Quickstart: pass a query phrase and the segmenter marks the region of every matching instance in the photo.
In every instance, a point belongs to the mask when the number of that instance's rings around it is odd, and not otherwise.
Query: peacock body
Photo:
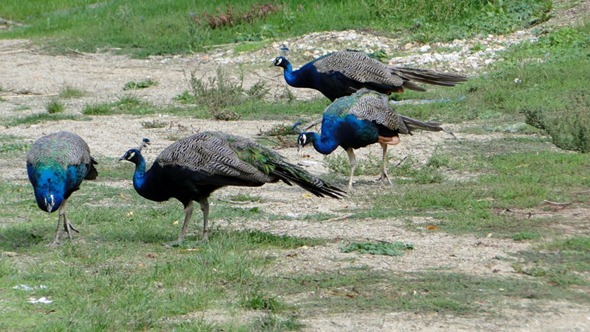
[[[144,198],[155,201],[164,201],[174,197],[184,205],[185,219],[178,241],[183,241],[193,209],[193,201],[199,202],[203,215],[203,229],[205,241],[208,236],[208,215],[209,207],[208,198],[212,192],[225,186],[248,186],[255,187],[281,180],[289,185],[296,184],[317,196],[339,198],[344,194],[341,190],[313,176],[298,166],[289,163],[279,154],[248,139],[219,132],[202,132],[177,141],[162,151],[156,159],[150,169],[146,171],[146,162],[139,149],[130,149],[120,158],[136,164],[133,180],[134,189]]]
[[[53,244],[59,243],[60,224],[63,224],[65,230],[71,240],[71,230],[77,231],[66,218],[65,207],[67,200],[74,191],[78,190],[83,180],[87,179],[91,180],[96,178],[98,173],[95,167],[96,161],[91,157],[89,148],[86,142],[77,134],[65,131],[60,131],[40,138],[35,141],[27,155],[26,160],[28,177],[33,187],[36,201],[39,208],[50,213],[59,210],[58,224]]]
[[[383,151],[383,159],[381,179],[388,180],[386,169],[386,162],[387,146],[400,143],[399,134],[410,134],[417,129],[432,131],[439,131],[443,130],[439,123],[433,122],[424,122],[397,114],[392,107],[386,95],[367,89],[362,89],[349,96],[338,98],[323,111],[321,127],[321,134],[314,132],[303,132],[299,134],[298,141],[299,146],[302,147],[308,144],[312,144],[315,150],[323,154],[331,154],[339,145],[347,152],[351,166],[351,171],[349,181],[349,190],[352,190],[352,178],[356,162],[353,150],[377,143],[381,144]]]
[[[304,65],[297,70],[293,70],[292,64],[283,56],[276,57],[272,65],[283,67],[285,81],[291,86],[301,88],[311,88],[319,91],[333,102],[337,98],[350,95],[359,90],[365,88],[388,94],[395,92],[402,92],[406,89],[421,91],[426,90],[414,82],[446,86],[452,86],[467,80],[465,76],[449,73],[443,73],[429,70],[405,67],[390,67],[370,57],[364,52],[349,50],[345,50],[324,55]]]

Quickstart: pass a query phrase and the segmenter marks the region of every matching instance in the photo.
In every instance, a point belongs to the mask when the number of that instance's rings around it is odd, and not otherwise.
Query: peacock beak
[[[45,205],[48,213],[51,213],[55,204],[54,197],[53,195],[50,195],[50,201],[45,198]]]

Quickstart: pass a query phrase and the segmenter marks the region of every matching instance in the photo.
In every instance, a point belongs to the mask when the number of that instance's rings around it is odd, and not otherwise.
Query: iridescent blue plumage
[[[96,178],[97,172],[94,166],[96,162],[90,155],[89,147],[84,140],[74,133],[63,131],[40,137],[33,145],[27,155],[27,173],[34,190],[36,201],[39,208],[50,213],[59,210],[58,224],[53,244],[59,243],[60,223],[71,239],[71,230],[77,231],[67,219],[65,213],[65,207],[67,200],[74,191],[78,190],[83,180]]]
[[[383,151],[383,159],[381,179],[388,180],[386,169],[386,160],[387,146],[400,143],[398,134],[412,134],[413,130],[417,129],[433,131],[439,131],[443,130],[439,123],[418,121],[395,113],[386,95],[366,89],[362,89],[350,96],[338,98],[326,108],[323,114],[320,134],[313,132],[303,132],[299,134],[298,143],[300,147],[312,143],[316,151],[325,154],[331,154],[339,145],[347,152],[351,167],[349,182],[349,190],[352,190],[352,177],[356,162],[353,150],[377,143],[381,144]]]
[[[453,86],[458,83],[466,81],[466,77],[450,73],[444,73],[423,69],[404,67],[390,67],[370,57],[363,52],[347,50],[327,54],[309,62],[295,71],[290,63],[283,55],[275,58],[273,65],[283,68],[285,81],[291,86],[301,88],[311,88],[319,91],[333,102],[337,98],[350,95],[360,89],[365,88],[388,94],[395,92],[402,92],[406,89],[425,91],[422,87],[414,83],[414,81],[429,84],[445,86]]]
[[[203,239],[208,240],[208,215],[209,207],[208,198],[212,192],[226,186],[246,186],[255,187],[281,180],[290,185],[294,183],[315,195],[321,197],[327,196],[339,199],[344,194],[341,190],[310,174],[298,166],[288,163],[282,156],[271,150],[255,143],[249,139],[220,132],[202,132],[177,141],[160,153],[149,170],[146,170],[146,163],[140,149],[129,149],[120,159],[130,161],[136,165],[133,177],[133,185],[138,194],[147,199],[155,201],[165,201],[171,198],[177,198],[184,206],[185,217],[178,241],[182,241],[185,236],[193,210],[193,201],[199,202],[203,214]]]

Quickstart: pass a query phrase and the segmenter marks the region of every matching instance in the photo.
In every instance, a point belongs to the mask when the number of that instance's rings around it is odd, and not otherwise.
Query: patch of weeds
[[[24,151],[28,151],[30,147],[29,144],[21,143],[16,142],[18,143],[9,143],[3,144],[5,143],[0,144],[0,153],[20,152]]]
[[[263,294],[260,290],[255,290],[248,294],[245,294],[243,298],[240,301],[240,306],[246,309],[257,310],[266,310],[272,312],[276,312],[285,307],[285,305],[281,303],[274,297]]]
[[[254,202],[258,203],[262,202],[262,198],[259,196],[254,196],[247,194],[238,194],[234,195],[228,196],[228,200],[236,202]]]
[[[154,120],[150,120],[152,121],[145,121],[141,122],[142,127],[148,129],[163,128],[167,126],[169,124],[164,121]]]
[[[20,118],[13,119],[6,123],[7,126],[29,125],[49,121],[72,120],[88,120],[88,118],[84,118],[77,115],[69,114],[64,114],[56,113],[58,114],[39,113],[41,114],[36,114]]]
[[[216,13],[210,13],[206,11],[201,13],[192,15],[191,18],[194,23],[198,25],[206,25],[212,29],[217,29],[229,26],[230,27],[244,23],[251,23],[257,20],[263,19],[269,15],[280,10],[283,7],[270,3],[264,4],[254,4],[246,11],[241,13],[229,5],[224,11],[218,8]]]
[[[284,249],[292,249],[304,246],[314,246],[323,244],[327,241],[319,239],[305,238],[294,237],[285,235],[277,235],[269,233],[258,231],[248,231],[246,233],[248,237],[248,242],[252,243],[257,245],[257,247],[263,246],[279,248]]]
[[[205,107],[210,114],[217,120],[238,120],[242,115],[230,109],[248,101],[261,100],[269,91],[264,82],[260,81],[247,90],[243,88],[243,75],[241,74],[237,82],[230,79],[228,74],[219,67],[216,72],[216,76],[205,79],[196,77],[196,71],[192,72],[189,80],[190,90],[194,98],[194,102]],[[181,98],[186,102],[190,99],[185,95]]]
[[[196,98],[188,91],[185,91],[182,93],[173,98],[175,99],[174,100],[181,102],[179,103],[188,104],[192,104],[196,102]]]
[[[62,113],[65,109],[65,105],[60,100],[56,99],[51,99],[46,105],[46,109],[49,114],[51,114]]]
[[[358,252],[362,254],[382,255],[393,256],[400,256],[404,255],[405,251],[414,249],[413,245],[408,243],[396,242],[393,243],[381,241],[379,242],[353,242],[349,244],[342,247],[341,252],[345,253]]]
[[[272,313],[268,313],[263,316],[256,319],[251,325],[249,329],[251,331],[296,331],[301,329],[305,326],[297,321],[296,317],[291,316],[284,318]]]
[[[293,125],[282,124],[278,124],[276,125],[275,125],[269,129],[264,131],[260,131],[259,135],[264,136],[281,136],[296,135],[297,133],[293,130]]]
[[[78,98],[84,97],[86,95],[86,91],[70,86],[65,86],[59,91],[59,95],[57,95],[61,98],[69,99]]]
[[[536,240],[541,238],[541,234],[537,232],[520,232],[513,235],[512,238],[515,241]]]
[[[521,262],[513,264],[513,267],[517,272],[542,279],[553,285],[560,286],[578,285],[585,286],[590,285],[590,280],[587,273],[590,272],[590,237],[583,236],[581,237],[574,237],[567,239],[555,241],[538,245],[532,250],[517,253],[517,257],[521,258]]]
[[[156,86],[160,83],[149,78],[148,79],[137,81],[132,81],[128,82],[124,85],[123,90],[127,90],[142,89],[147,88],[152,86]]]
[[[108,115],[112,114],[112,107],[110,103],[99,103],[95,104],[88,104],[84,106],[82,110],[82,114],[87,115]]]

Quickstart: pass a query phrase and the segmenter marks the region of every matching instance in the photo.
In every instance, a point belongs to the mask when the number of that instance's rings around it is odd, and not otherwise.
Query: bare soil
[[[173,98],[188,89],[187,75],[194,70],[202,76],[213,75],[220,64],[239,77],[238,66],[245,66],[245,84],[249,85],[261,79],[267,81],[274,93],[281,93],[285,86],[280,70],[269,65],[281,44],[288,44],[297,59],[308,59],[327,50],[353,48],[370,50],[384,47],[407,54],[396,58],[396,62],[433,58],[444,59],[436,62],[422,61],[422,67],[442,67],[475,76],[492,62],[501,59],[501,47],[525,40],[534,40],[530,31],[522,31],[508,36],[485,36],[465,41],[454,41],[454,50],[461,49],[456,56],[431,51],[423,45],[401,45],[399,41],[355,31],[318,33],[272,44],[262,50],[245,54],[236,54],[230,49],[223,48],[204,54],[137,59],[106,53],[87,54],[73,51],[64,55],[48,55],[28,40],[0,40],[0,117],[5,118],[46,112],[45,105],[67,85],[88,92],[87,96],[66,101],[66,113],[79,114],[84,104],[112,101],[130,93],[152,103],[163,105],[174,103]],[[247,193],[262,197],[262,203],[251,203],[262,210],[290,217],[294,220],[260,221],[238,224],[215,219],[215,227],[246,228],[296,236],[318,237],[336,240],[327,246],[305,247],[278,253],[276,266],[272,273],[280,275],[326,272],[359,265],[395,273],[436,269],[480,276],[516,275],[510,263],[495,258],[499,256],[506,257],[529,247],[528,243],[470,236],[457,236],[424,229],[427,224],[436,224],[436,220],[414,219],[416,230],[408,230],[406,221],[396,219],[360,220],[306,221],[300,218],[308,214],[321,213],[340,215],[357,207],[352,200],[317,200],[298,188],[275,184],[259,188],[226,188],[215,194],[212,200],[215,210],[215,199],[224,199],[237,193]],[[307,313],[301,320],[309,331],[508,331],[590,331],[590,309],[577,303],[522,300],[503,309],[495,309],[495,315],[476,313],[466,316],[432,313],[393,312],[333,314],[321,311]],[[135,146],[143,136],[154,142],[145,154],[149,161],[176,138],[192,134],[200,130],[220,130],[251,138],[281,122],[274,121],[236,121],[226,122],[179,117],[163,114],[142,117],[121,115],[93,117],[91,121],[62,121],[2,128],[2,134],[19,136],[29,143],[42,135],[61,130],[74,131],[86,139],[96,159],[118,158],[128,149]],[[343,254],[338,249],[338,243],[353,240],[392,241],[400,240],[414,244],[415,249],[400,257]],[[438,146],[453,138],[436,133],[423,133],[402,138],[402,144],[391,152],[392,162],[409,155],[421,162],[426,162]],[[279,152],[318,175],[326,172],[321,155],[307,149],[303,155],[290,148]],[[28,181],[22,159],[0,163],[0,180],[22,183]],[[573,9],[567,6],[558,7],[553,20],[555,24],[571,23],[588,10],[590,1],[580,1]],[[377,195],[381,188],[368,177],[357,177],[356,190],[362,195]],[[157,86],[130,92],[122,90],[125,83],[150,78],[158,82]],[[572,209],[572,226],[564,225],[564,235],[580,229],[575,221],[586,222],[587,211]],[[461,126],[450,126],[461,140],[490,139],[484,135],[461,134]],[[360,158],[380,156],[380,148],[376,146],[358,151]],[[318,92],[302,89],[290,89],[299,98],[318,97]],[[165,128],[147,129],[141,123],[152,120],[162,121],[168,124]],[[484,50],[477,54],[469,54],[470,45],[483,42]],[[223,320],[235,320],[236,313],[224,318],[222,313],[205,316]],[[446,45],[433,45],[431,49],[442,48]],[[322,110],[309,110],[319,115]]]

